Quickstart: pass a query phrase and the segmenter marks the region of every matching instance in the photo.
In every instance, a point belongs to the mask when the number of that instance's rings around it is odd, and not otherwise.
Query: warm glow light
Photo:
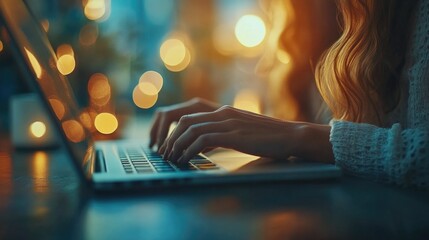
[[[31,135],[37,138],[40,138],[44,136],[46,132],[46,126],[43,122],[39,121],[36,121],[32,123],[29,128]]]
[[[85,134],[83,126],[78,121],[74,120],[69,120],[62,123],[62,127],[64,131],[67,138],[71,141],[77,143],[83,141],[85,137]]]
[[[278,50],[276,53],[277,58],[280,62],[284,64],[288,64],[290,61],[290,56],[285,52],[281,50]]]
[[[163,83],[163,77],[158,72],[154,71],[147,71],[140,77],[139,82],[140,83],[151,83],[156,89],[157,93],[162,89]],[[151,95],[153,95],[152,93]]]
[[[158,94],[158,90],[155,86],[155,85],[149,82],[142,82],[138,84],[139,87],[142,92],[147,95],[156,95]]]
[[[241,90],[235,97],[233,106],[236,108],[256,113],[261,113],[261,108],[260,101],[259,97],[257,93],[251,90]]]
[[[36,76],[40,79],[42,74],[42,69],[40,65],[40,64],[36,58],[29,50],[24,47],[24,49],[27,55],[34,72],[35,72]]]
[[[114,114],[108,113],[101,113],[97,115],[94,122],[95,127],[100,133],[105,134],[110,134],[114,132],[115,132],[118,127],[118,121]]]
[[[224,24],[216,27],[213,33],[213,44],[216,50],[220,53],[224,55],[231,55],[238,51],[238,50],[243,47],[239,44],[234,35],[234,27],[229,24]]]
[[[106,1],[104,0],[88,0],[84,6],[84,13],[86,17],[90,20],[99,20],[104,17],[106,17],[108,9],[106,8],[111,6],[106,6]]]
[[[49,181],[47,181],[49,170],[48,172],[49,168],[48,156],[46,152],[42,151],[38,151],[34,153],[32,161],[32,171],[34,182],[34,191],[37,192],[46,192],[48,189],[48,185],[47,185]]]
[[[67,75],[73,72],[75,68],[76,64],[73,55],[65,54],[67,55],[63,55],[57,59],[57,67],[60,73],[64,75]]]
[[[41,21],[41,24],[45,32],[48,32],[49,30],[50,24],[48,20],[46,19],[45,19]]]
[[[12,156],[10,155],[14,152],[8,151],[3,151],[5,150],[1,151],[0,152],[0,160],[1,164],[0,171],[0,175],[2,179],[2,186],[0,192],[3,196],[12,196],[13,191],[16,190],[14,183],[13,185],[15,176],[12,166],[15,166],[16,161],[12,161]],[[4,197],[0,203],[0,209],[7,209],[7,207],[11,206],[9,201],[13,201],[13,199],[9,197]]]
[[[94,73],[90,78],[88,82],[88,92],[90,96],[92,101],[96,104],[101,106],[107,104],[110,99],[111,95],[111,88],[107,77],[103,74],[99,73]]]
[[[65,108],[64,104],[59,100],[55,98],[51,98],[50,97],[49,102],[54,112],[59,120],[60,120],[64,117],[66,109]]]
[[[67,44],[63,44],[59,46],[58,45],[56,52],[58,58],[59,58],[64,55],[69,55],[74,56],[74,52],[72,47],[70,46],[72,45]]]
[[[3,43],[0,39],[0,52],[3,50],[4,46],[3,47]]]
[[[97,41],[98,35],[98,29],[97,25],[93,24],[86,24],[81,30],[79,36],[79,42],[84,46],[89,46],[93,44]]]
[[[257,46],[262,43],[265,37],[266,33],[266,28],[264,23],[262,19],[255,15],[243,15],[238,21],[235,27],[235,33],[236,37],[241,44],[246,47],[253,47]]]
[[[161,45],[160,52],[160,56],[165,65],[172,66],[176,66],[183,62],[185,58],[187,50],[186,47],[182,41],[178,39],[173,38],[167,40]]]
[[[138,106],[140,108],[146,109],[150,108],[155,105],[156,102],[158,98],[158,94],[152,95],[145,94],[140,88],[138,84],[134,89],[133,92],[133,100],[137,107]]]
[[[88,129],[91,130],[92,128],[92,123],[90,114],[87,112],[85,111],[81,113],[79,117],[80,120],[83,125],[84,126]]]
[[[172,66],[165,64],[165,67],[169,70],[173,72],[179,72],[184,70],[189,65],[191,60],[191,56],[188,49],[186,49],[185,57],[182,62],[177,65],[173,66]]]

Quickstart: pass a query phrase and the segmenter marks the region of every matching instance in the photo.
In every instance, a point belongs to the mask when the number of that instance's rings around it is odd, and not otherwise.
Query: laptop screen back
[[[22,65],[26,78],[34,84],[44,100],[47,106],[52,118],[60,130],[68,148],[71,152],[75,161],[84,169],[85,175],[89,175],[92,171],[94,155],[93,142],[88,128],[91,124],[89,115],[80,112],[67,78],[60,73],[57,68],[57,58],[48,39],[46,34],[29,11],[25,3],[21,0],[0,0],[0,15],[9,35],[2,34],[5,41],[9,43],[18,63]]]

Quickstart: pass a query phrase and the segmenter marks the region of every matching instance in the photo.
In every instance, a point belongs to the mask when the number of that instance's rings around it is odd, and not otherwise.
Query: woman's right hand
[[[155,114],[154,120],[151,127],[150,136],[150,142],[149,147],[152,148],[156,144],[159,149],[162,146],[168,134],[169,128],[172,123],[178,121],[181,117],[185,115],[190,114],[201,112],[211,112],[217,110],[220,106],[212,102],[199,98],[195,98],[186,102],[178,104],[165,107],[158,108]]]

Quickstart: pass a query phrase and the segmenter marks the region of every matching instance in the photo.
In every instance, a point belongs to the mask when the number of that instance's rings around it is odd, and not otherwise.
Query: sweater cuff
[[[383,149],[382,143],[386,143],[387,134],[385,134],[386,129],[379,128],[373,125],[362,123],[356,123],[336,120],[332,120],[331,123],[330,141],[332,145],[336,165],[342,168],[346,172],[351,174],[360,176],[365,175],[372,175],[371,172],[384,172],[383,161],[380,157],[380,153]]]

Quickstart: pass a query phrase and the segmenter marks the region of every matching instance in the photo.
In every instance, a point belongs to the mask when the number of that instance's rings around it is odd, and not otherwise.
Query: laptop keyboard
[[[122,164],[126,173],[130,174],[137,173],[141,174],[154,173],[169,173],[179,171],[197,171],[216,170],[220,169],[219,166],[202,156],[197,156],[190,160],[188,164],[184,166],[175,165],[169,161],[163,159],[161,155],[154,151],[146,147],[139,148],[119,148],[119,154],[120,160]]]

